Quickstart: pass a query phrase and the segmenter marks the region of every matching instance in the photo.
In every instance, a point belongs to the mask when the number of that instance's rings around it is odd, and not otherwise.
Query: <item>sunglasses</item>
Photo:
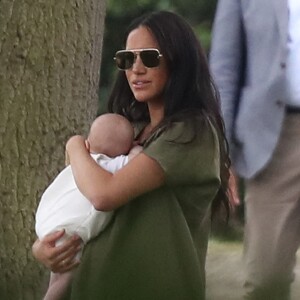
[[[158,49],[152,48],[146,48],[148,49],[121,50],[116,52],[114,59],[116,62],[117,67],[121,70],[127,70],[131,68],[136,60],[138,54],[141,59],[144,66],[148,68],[153,68],[158,66],[159,65],[159,61],[162,56]]]

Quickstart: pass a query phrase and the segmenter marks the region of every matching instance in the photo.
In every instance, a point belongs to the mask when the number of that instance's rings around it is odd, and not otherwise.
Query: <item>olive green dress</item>
[[[107,228],[96,238],[89,242],[86,246],[70,290],[69,299],[92,300],[196,300],[205,299],[205,261],[210,224],[210,205],[220,185],[219,146],[218,139],[215,131],[208,121],[202,132],[194,135],[188,122],[177,122],[170,129],[155,134],[145,143],[144,153],[156,160],[165,171],[166,183],[163,187],[138,197],[115,211],[114,218]],[[142,181],[143,177],[136,180]]]

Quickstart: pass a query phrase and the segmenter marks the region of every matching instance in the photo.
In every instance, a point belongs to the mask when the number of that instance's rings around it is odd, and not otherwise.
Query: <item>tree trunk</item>
[[[35,237],[35,211],[43,191],[50,181],[64,166],[64,146],[69,136],[75,133],[85,134],[90,123],[97,113],[98,99],[97,95],[105,11],[105,0],[41,0],[37,1],[27,0],[0,0],[0,299],[10,300],[29,299],[41,299],[41,288],[49,272],[35,261],[31,253],[31,247]]]

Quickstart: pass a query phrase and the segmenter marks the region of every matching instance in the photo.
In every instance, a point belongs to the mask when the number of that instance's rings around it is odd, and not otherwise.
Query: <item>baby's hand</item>
[[[128,154],[128,159],[130,160],[136,156],[141,152],[142,152],[143,148],[143,147],[138,145],[134,145],[130,150]]]

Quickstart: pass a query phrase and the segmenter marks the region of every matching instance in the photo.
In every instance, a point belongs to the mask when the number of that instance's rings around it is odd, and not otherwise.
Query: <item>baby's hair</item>
[[[130,122],[124,117],[118,114],[112,113],[109,113],[98,116],[94,121],[91,126],[88,138],[88,141],[90,145],[90,151],[93,153],[102,153],[110,157],[114,157],[119,155],[128,153],[133,144],[134,132],[133,128]]]

